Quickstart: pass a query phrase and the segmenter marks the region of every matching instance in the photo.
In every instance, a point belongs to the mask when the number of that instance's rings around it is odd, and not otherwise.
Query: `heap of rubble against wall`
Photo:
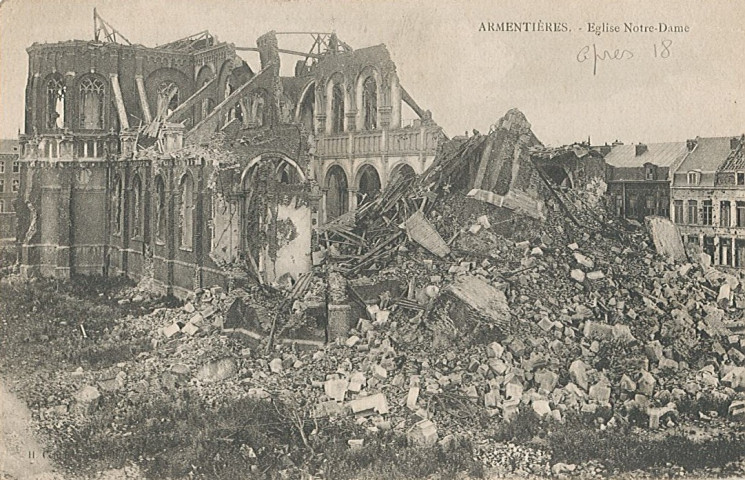
[[[716,412],[701,412],[700,418],[719,426],[727,421],[745,421],[741,402],[745,396],[745,338],[742,334],[745,293],[738,279],[697,263],[677,262],[657,254],[647,231],[611,222],[601,207],[587,207],[592,192],[578,192],[561,207],[558,200],[547,199],[547,218],[543,222],[455,193],[440,192],[437,202],[427,210],[426,219],[448,243],[451,253],[443,259],[404,237],[387,255],[343,276],[331,258],[283,292],[263,285],[226,292],[218,288],[197,291],[182,308],[157,310],[146,316],[128,319],[112,327],[112,339],[121,329],[132,329],[151,339],[153,350],[140,353],[138,361],[95,372],[79,372],[59,381],[97,386],[123,406],[158,389],[192,388],[217,405],[241,396],[301,398],[309,414],[333,422],[356,421],[370,433],[392,429],[424,444],[452,441],[452,436],[474,440],[485,462],[501,466],[492,435],[499,424],[526,410],[561,422],[573,413],[611,429],[642,416],[645,428],[667,428],[685,420],[678,408],[704,398],[729,406],[729,417],[717,419]],[[307,350],[302,338],[286,341],[271,336],[294,314],[312,316],[312,304],[351,304],[352,320],[345,335]],[[466,278],[483,286],[500,318],[489,318],[489,309],[460,295],[444,295],[452,283]],[[254,321],[245,320],[247,333],[222,329],[236,300],[253,307]],[[358,290],[383,284],[393,285],[371,300]],[[539,457],[530,473],[548,474],[550,458]],[[49,408],[49,424],[73,415]],[[444,310],[456,307],[457,315],[443,315]],[[134,290],[125,302],[145,294]]]

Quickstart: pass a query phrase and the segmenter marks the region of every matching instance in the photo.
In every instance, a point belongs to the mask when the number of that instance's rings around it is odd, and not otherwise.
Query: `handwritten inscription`
[[[598,47],[595,43],[583,46],[576,55],[577,62],[584,64],[591,64],[593,69],[593,75],[597,75],[599,63],[607,62],[621,62],[630,60],[635,58],[635,53],[631,50],[626,48],[604,49]],[[665,59],[670,57],[672,42],[671,40],[664,40],[660,42],[653,44],[652,53],[653,57]]]

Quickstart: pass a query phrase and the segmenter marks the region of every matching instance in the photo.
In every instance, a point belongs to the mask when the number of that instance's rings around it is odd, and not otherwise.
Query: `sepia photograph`
[[[0,0],[0,480],[204,480],[745,479],[745,3],[721,0],[569,0]]]

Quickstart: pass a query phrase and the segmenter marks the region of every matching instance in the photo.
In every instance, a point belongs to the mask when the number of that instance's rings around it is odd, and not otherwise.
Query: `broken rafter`
[[[131,46],[131,42],[99,15],[95,7],[93,11],[94,23],[94,40],[97,42],[116,43],[120,43],[118,40],[119,38]],[[102,31],[105,35],[101,38]]]
[[[283,49],[277,49],[278,52],[288,54],[306,57],[318,58],[322,58],[324,56],[321,54],[316,54]],[[256,47],[235,47],[235,51],[250,51],[259,52],[259,49]]]

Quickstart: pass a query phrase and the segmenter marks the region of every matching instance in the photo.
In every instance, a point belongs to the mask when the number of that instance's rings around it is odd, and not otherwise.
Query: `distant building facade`
[[[685,242],[700,245],[705,253],[710,255],[714,265],[745,268],[745,160],[743,154],[744,136],[722,137],[698,138],[688,141],[689,152],[674,174],[671,190],[672,196],[672,218],[677,225]]]
[[[636,144],[629,145],[615,144],[605,156],[605,160],[609,167],[607,179],[610,202],[615,213],[620,216],[641,221],[647,216],[654,215],[669,217],[670,211],[670,185],[672,174],[688,153],[685,141],[666,143]]]
[[[2,139],[0,142],[0,244],[11,244],[15,241],[16,231],[16,223],[14,202],[20,189],[20,175],[19,144],[17,140]]]

